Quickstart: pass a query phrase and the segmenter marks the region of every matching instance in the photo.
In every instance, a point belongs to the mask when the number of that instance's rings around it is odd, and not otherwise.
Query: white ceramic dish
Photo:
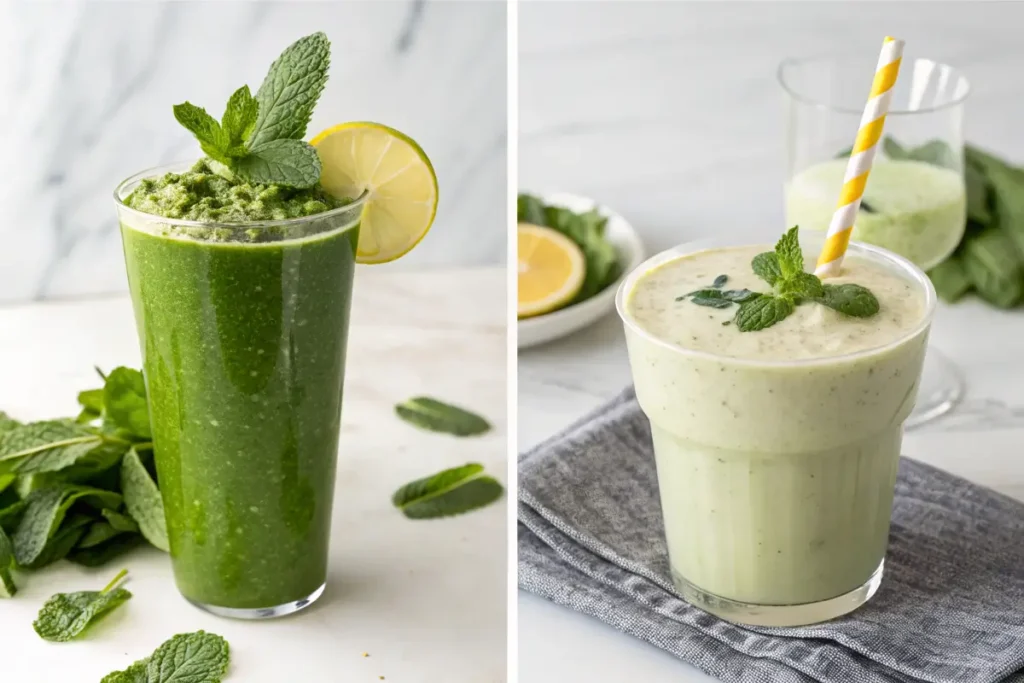
[[[596,207],[601,215],[608,218],[604,234],[617,251],[622,268],[619,278],[596,295],[584,301],[550,313],[517,321],[518,345],[520,349],[544,343],[565,336],[590,324],[614,309],[615,294],[619,285],[626,275],[639,265],[644,259],[643,245],[635,229],[619,214],[589,198],[566,193],[536,194],[545,204],[561,206],[576,212],[584,212]]]

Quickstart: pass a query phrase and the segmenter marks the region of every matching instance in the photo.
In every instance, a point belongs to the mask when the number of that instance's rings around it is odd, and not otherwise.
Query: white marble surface
[[[149,548],[126,555],[118,564],[91,571],[65,562],[15,578],[22,587],[16,598],[0,603],[0,628],[3,657],[3,680],[22,683],[93,682],[147,654],[175,633],[203,629],[223,635],[230,642],[232,663],[226,682],[277,683],[281,681],[433,683],[504,683],[506,679],[506,501],[458,518],[421,522],[407,520],[390,506],[391,493],[406,481],[470,461],[480,462],[501,481],[506,480],[506,343],[504,311],[505,281],[503,269],[489,268],[427,273],[362,273],[357,278],[351,327],[328,587],[320,601],[298,615],[261,623],[218,619],[189,605],[174,589],[168,556]],[[36,304],[0,310],[0,408],[26,420],[74,413],[76,391],[96,384],[92,365],[138,364],[138,350],[129,299],[118,296],[90,301]],[[30,626],[45,598],[58,591],[99,589],[123,566],[128,567],[132,599],[89,633],[85,640],[64,644],[46,643]],[[398,420],[392,413],[394,403],[421,392],[477,408],[496,428],[480,438],[462,439],[420,431]]]
[[[851,3],[618,3],[525,3],[520,6],[520,186],[543,191],[560,190],[590,195],[623,213],[642,234],[650,253],[695,237],[718,233],[769,242],[779,232],[782,219],[782,97],[773,77],[777,62],[786,57],[820,54],[848,48],[875,53],[884,33],[906,38],[908,54],[926,54],[965,68],[975,87],[967,106],[967,138],[1024,163],[1024,85],[1015,75],[1024,65],[1024,48],[1016,29],[1024,18],[1024,5],[1017,3],[858,3],[855,12]],[[1001,313],[972,302],[940,309],[932,332],[933,344],[961,365],[970,382],[966,401],[951,418],[907,435],[903,452],[1024,500],[1024,463],[1018,452],[1024,433],[1024,370],[1017,341],[1024,336],[1024,312]],[[585,680],[597,683],[711,681],[709,677],[657,649],[598,622],[524,593],[519,594],[519,671],[521,680],[539,683]],[[614,395],[630,381],[622,328],[614,312],[583,332],[519,354],[518,448],[526,449]]]
[[[376,120],[400,129],[417,140],[432,159],[439,178],[441,200],[434,230],[419,247],[392,268],[495,264],[505,261],[506,127],[506,10],[503,3],[459,3],[431,0],[380,2],[225,2],[0,0],[0,233],[0,303],[126,290],[120,244],[111,197],[114,187],[127,176],[150,167],[200,155],[194,139],[172,118],[171,105],[189,99],[219,116],[230,93],[246,82],[255,92],[273,59],[293,40],[317,30],[326,31],[333,45],[331,76],[309,128],[310,134],[345,120]]]

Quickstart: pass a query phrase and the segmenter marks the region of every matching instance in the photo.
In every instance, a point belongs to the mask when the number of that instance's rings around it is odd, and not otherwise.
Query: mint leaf
[[[448,433],[458,436],[475,436],[489,431],[491,426],[487,420],[476,414],[453,405],[435,399],[422,397],[415,397],[395,406],[395,411],[398,416],[409,423],[426,430]]]
[[[780,322],[793,312],[794,304],[790,299],[767,295],[763,295],[741,304],[734,320],[738,329],[742,332],[761,330]]]
[[[93,433],[82,426],[65,420],[50,420],[23,425],[0,434],[0,474],[11,473],[24,474],[60,471],[73,465],[88,455],[95,448],[103,443],[103,438]]]
[[[98,414],[102,412],[104,405],[104,389],[100,388],[78,392],[77,401],[82,407]]]
[[[121,466],[121,486],[126,508],[132,517],[137,523],[142,534],[153,546],[165,552],[170,552],[163,504],[159,490],[141,461],[136,450],[132,448],[124,457]]]
[[[248,140],[249,149],[254,149],[272,141],[288,139],[302,140],[314,108],[326,84],[330,59],[330,44],[325,34],[319,32],[300,39],[287,48],[271,66],[268,73],[256,94],[258,105],[258,118]]]
[[[4,433],[16,427],[21,426],[20,422],[11,418],[4,412],[0,410],[0,437]]]
[[[119,494],[109,491],[82,486],[68,485],[55,485],[50,487],[34,491],[27,497],[27,505],[12,539],[17,563],[22,566],[28,566],[38,559],[49,541],[56,533],[72,504],[80,500],[99,508],[118,508],[123,500]]]
[[[219,683],[226,672],[229,662],[229,645],[222,637],[202,631],[192,633],[176,635],[161,645],[150,657],[146,669],[148,683]]]
[[[56,642],[67,642],[84,632],[87,627],[132,597],[130,592],[117,586],[127,574],[127,570],[123,570],[101,591],[90,591],[71,593],[59,593],[48,599],[41,609],[33,627],[39,636],[45,640]]]
[[[179,634],[166,641],[150,656],[134,663],[125,670],[111,673],[104,677],[100,683],[220,683],[229,665],[230,656],[228,643],[222,637],[202,631],[191,633]]]
[[[804,257],[798,241],[798,227],[794,226],[782,236],[775,246],[775,252],[778,258],[779,269],[783,278],[790,278],[804,271]]]
[[[826,284],[823,288],[823,293],[819,302],[826,306],[846,315],[857,317],[869,317],[879,312],[879,303],[877,299],[868,289],[856,284],[842,284],[838,285]]]
[[[697,305],[719,309],[729,308],[734,303],[721,297],[714,297],[694,296],[691,300],[691,302]]]
[[[399,488],[392,497],[393,505],[401,510],[406,517],[413,519],[430,519],[461,514],[484,507],[501,497],[504,488],[496,480],[483,474],[483,465],[473,463],[449,469],[428,477],[413,481]]]
[[[904,148],[891,137],[891,136],[886,135],[883,140],[883,150],[888,157],[893,160],[900,160],[907,159],[909,155],[908,151]]]
[[[800,272],[789,278],[779,281],[776,286],[776,292],[781,296],[795,297],[797,300],[804,299],[808,299],[812,300],[823,296],[823,286],[821,281],[815,274],[804,272]]]
[[[46,544],[43,549],[35,559],[21,566],[27,569],[39,569],[64,558],[75,546],[86,533],[92,520],[88,514],[76,513],[67,517],[50,540]]]
[[[721,289],[728,280],[728,275],[724,274],[717,276],[713,282],[712,287],[717,289]]]
[[[106,419],[115,426],[139,437],[152,438],[144,378],[140,371],[125,367],[117,367],[108,375],[104,389],[104,407]]]
[[[759,292],[754,292],[748,289],[743,289],[739,290],[726,290],[721,294],[724,298],[735,303],[743,303],[761,296]]]
[[[14,551],[12,542],[1,526],[0,529],[0,597],[12,597],[17,593],[17,588],[13,580],[11,573],[15,563]]]
[[[751,263],[752,269],[755,274],[770,285],[774,286],[782,276],[781,266],[777,254],[773,252],[764,252],[755,256]]]
[[[528,194],[520,193],[517,197],[517,218],[518,222],[544,226],[546,221],[545,208],[543,202],[539,199]]]
[[[193,134],[199,142],[204,153],[211,158],[224,163],[229,163],[230,157],[225,153],[228,146],[228,139],[221,126],[206,110],[187,101],[173,107],[174,116],[179,123]]]
[[[229,99],[222,119],[221,126],[226,137],[227,145],[226,154],[232,158],[245,156],[248,152],[246,141],[254,130],[258,114],[258,103],[252,95],[247,85],[236,90]]]
[[[79,546],[73,549],[66,557],[68,561],[87,567],[98,567],[106,564],[115,558],[135,548],[143,543],[143,537],[136,533],[121,533],[107,541],[98,545],[85,548]]]
[[[231,167],[236,174],[249,182],[261,184],[277,184],[301,189],[311,187],[319,181],[321,170],[321,163],[315,149],[307,143],[299,140],[281,139],[258,144],[251,149],[247,155],[236,160]]]

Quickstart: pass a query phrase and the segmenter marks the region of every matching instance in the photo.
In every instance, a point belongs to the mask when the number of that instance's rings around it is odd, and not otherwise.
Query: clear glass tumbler
[[[310,217],[255,223],[205,223],[170,219],[133,210],[123,202],[143,178],[187,170],[191,163],[149,170],[125,180],[115,192],[128,277],[143,358],[158,478],[164,504],[173,569],[178,590],[195,605],[219,615],[243,618],[267,618],[297,611],[317,599],[325,587],[349,316],[362,200]]]
[[[793,626],[826,621],[851,611],[868,601],[881,584],[904,423],[914,403],[936,299],[935,291],[925,273],[905,259],[878,247],[852,242],[847,257],[869,260],[905,280],[924,304],[922,321],[880,347],[830,357],[789,361],[742,359],[682,348],[648,333],[630,314],[629,298],[639,278],[662,264],[707,249],[733,246],[718,239],[686,244],[653,257],[628,275],[616,294],[617,309],[624,324],[632,376],[638,402],[650,421],[671,574],[677,590],[691,604],[733,622],[768,626]],[[805,256],[813,260],[823,244],[824,233],[811,233],[803,237]]]
[[[941,263],[954,251],[964,233],[967,220],[964,175],[963,112],[970,85],[962,73],[955,68],[926,59],[904,59],[893,93],[884,136],[865,190],[851,239],[881,246],[907,258],[926,271]],[[850,146],[854,142],[874,73],[874,61],[863,56],[788,60],[780,65],[777,76],[787,98],[785,203],[787,226],[798,225],[803,230],[826,231],[838,200]],[[951,410],[966,390],[963,376],[954,364],[933,349],[928,354],[916,405],[906,425],[916,427]]]

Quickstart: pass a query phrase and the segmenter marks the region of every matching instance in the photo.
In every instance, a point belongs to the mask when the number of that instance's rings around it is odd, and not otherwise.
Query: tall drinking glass
[[[629,274],[617,292],[616,305],[624,324],[631,371],[638,402],[650,422],[670,568],[675,587],[688,602],[728,620],[753,625],[792,626],[825,621],[854,610],[872,598],[882,579],[903,426],[915,400],[936,294],[927,276],[910,262],[878,247],[852,242],[847,253],[848,261],[864,262],[904,285],[900,291],[919,300],[921,315],[879,337],[879,345],[854,352],[830,345],[831,355],[804,359],[740,357],[686,348],[646,328],[637,293],[639,282],[670,262],[733,246],[718,239],[686,244],[653,257]],[[813,264],[824,241],[824,233],[811,233],[802,241],[806,260]],[[647,309],[664,321],[677,316],[672,306]],[[733,325],[721,334],[770,335],[769,331],[737,333]],[[880,319],[865,318],[857,326],[883,325]],[[690,304],[694,316],[712,316]],[[750,256],[735,263],[748,270]],[[685,289],[669,287],[671,299]],[[707,274],[727,271],[719,264]]]
[[[115,191],[128,277],[144,363],[157,471],[164,504],[174,574],[179,591],[191,602],[218,615],[260,619],[294,612],[317,599],[325,586],[350,304],[362,201],[304,218],[253,223],[205,223],[164,218],[130,208],[123,203],[142,179],[187,170],[190,164],[148,170],[124,181]]]
[[[963,105],[969,91],[968,81],[959,70],[929,59],[904,60],[894,89],[883,140],[868,180],[851,239],[887,248],[928,271],[954,252],[966,228],[966,199],[964,174]],[[838,200],[850,147],[855,137],[874,73],[873,62],[860,58],[833,57],[783,61],[777,75],[787,98],[786,223],[807,230],[826,231]],[[932,348],[928,353],[916,405],[906,425],[912,428],[942,415],[954,407],[965,391],[964,379],[956,366]]]

